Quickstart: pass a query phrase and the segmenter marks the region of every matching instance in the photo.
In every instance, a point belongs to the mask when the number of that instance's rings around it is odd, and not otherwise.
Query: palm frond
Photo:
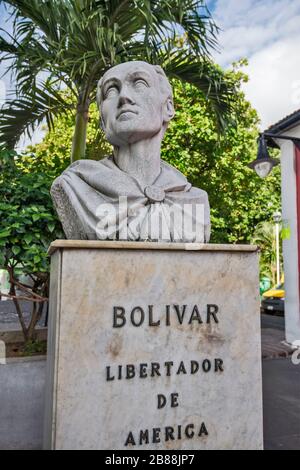
[[[51,81],[55,79],[66,84],[78,98],[88,104],[94,95],[97,81],[109,67],[128,60],[145,60],[162,66],[169,77],[175,77],[196,85],[206,97],[215,114],[220,129],[224,128],[229,119],[230,111],[230,99],[235,90],[221,70],[210,61],[210,50],[217,48],[217,36],[218,30],[203,0],[199,0],[1,0],[13,10],[14,30],[12,36],[0,35],[0,59],[9,59],[8,70],[14,72],[16,79],[16,99],[12,100],[2,109],[0,117],[0,142],[15,143],[23,131],[32,129],[35,124],[46,118],[51,126],[51,118],[56,109],[61,109],[58,98],[47,87],[47,81],[42,88],[38,83],[40,79],[46,76]],[[179,35],[185,39],[182,47],[177,44]]]
[[[47,81],[45,84],[35,90],[30,94],[25,95],[19,98],[7,101],[0,111],[0,146],[14,148],[17,143],[23,134],[26,133],[30,136],[38,125],[45,121],[50,129],[53,127],[53,117],[60,115],[70,109],[70,105],[65,101],[61,93]]]
[[[60,39],[60,32],[61,18],[65,13],[64,5],[66,2],[58,0],[32,0],[28,1],[24,0],[5,0],[4,3],[14,8],[15,20],[15,31],[19,36],[27,32],[29,27],[39,28],[47,37],[54,41],[58,42]]]

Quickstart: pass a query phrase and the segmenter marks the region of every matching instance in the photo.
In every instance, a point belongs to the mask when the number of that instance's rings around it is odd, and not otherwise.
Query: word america
[[[156,444],[165,441],[165,442],[169,441],[185,439],[204,438],[208,436],[207,428],[204,422],[197,426],[193,424],[189,424],[184,426],[180,425],[174,426],[168,426],[164,428],[157,428],[142,430],[135,434],[131,430],[126,439],[125,443],[125,447],[129,446],[129,447],[138,445],[149,444]]]
[[[146,323],[149,327],[154,327],[162,325],[171,326],[171,324],[188,324],[190,325],[195,323],[200,325],[203,324],[219,323],[218,315],[219,309],[218,305],[210,304],[206,305],[205,309],[203,310],[197,305],[190,306],[173,304],[175,305],[166,305],[163,311],[155,312],[153,304],[146,307],[137,306],[127,312],[124,306],[113,306],[113,328],[119,328],[123,327],[127,324],[131,324],[135,327],[139,327]]]

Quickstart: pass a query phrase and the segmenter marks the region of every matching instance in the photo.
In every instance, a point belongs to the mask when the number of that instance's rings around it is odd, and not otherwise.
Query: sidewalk
[[[285,340],[284,323],[284,318],[270,315],[262,315],[262,355],[264,359],[262,363],[263,379],[263,400],[264,422],[264,444],[265,450],[300,450],[300,365],[296,366],[292,363],[290,355],[293,350],[281,342]]]
[[[261,323],[262,331],[261,329],[262,341],[262,359],[267,359],[284,358],[289,357],[294,350],[285,343],[284,318],[282,317],[277,317],[269,315],[261,315]]]

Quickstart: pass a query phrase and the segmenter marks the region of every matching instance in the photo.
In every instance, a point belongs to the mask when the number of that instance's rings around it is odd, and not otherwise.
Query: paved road
[[[261,323],[262,353],[262,358],[265,359],[284,357],[287,357],[291,354],[292,350],[285,342],[285,337],[284,318],[270,315],[262,315],[261,319]]]
[[[20,330],[20,325],[19,320],[13,303],[10,299],[5,301],[0,301],[0,331],[15,330]],[[30,318],[30,314],[32,306],[32,302],[26,302],[22,301],[24,302],[20,302],[21,307],[24,315],[25,321],[28,322]],[[39,323],[40,326],[44,326],[45,321],[46,309],[45,307],[42,318]]]
[[[296,366],[292,364],[291,358],[268,359],[263,361],[263,389],[264,411],[264,424],[265,446],[265,450],[300,450],[300,365]],[[269,315],[262,315],[262,321],[261,321],[263,337],[265,339],[264,330],[273,331],[273,335],[282,334],[282,339],[284,339],[284,317]]]
[[[263,361],[263,387],[264,409],[264,424],[265,446],[265,450],[300,450],[300,366],[293,365],[290,358],[285,359],[275,359]]]
[[[270,315],[265,314],[261,315],[261,325],[262,329],[272,328],[273,329],[284,331],[285,327],[285,322],[284,317],[280,316]]]

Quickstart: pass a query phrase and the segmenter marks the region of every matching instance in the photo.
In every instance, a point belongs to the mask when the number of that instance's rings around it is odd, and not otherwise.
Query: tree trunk
[[[25,344],[28,340],[28,331],[25,322],[24,318],[23,313],[18,300],[17,299],[15,286],[12,283],[11,287],[11,291],[14,298],[13,297],[13,302],[15,306],[16,310],[21,326],[25,342]]]
[[[71,159],[71,163],[77,160],[86,158],[85,157],[86,146],[87,128],[89,116],[89,101],[82,103],[78,103],[76,116],[75,127],[73,137]]]
[[[37,336],[36,326],[41,317],[43,312],[44,302],[39,303],[37,306],[35,302],[33,302],[33,308],[32,310],[30,323],[28,327],[27,341],[35,341]]]

